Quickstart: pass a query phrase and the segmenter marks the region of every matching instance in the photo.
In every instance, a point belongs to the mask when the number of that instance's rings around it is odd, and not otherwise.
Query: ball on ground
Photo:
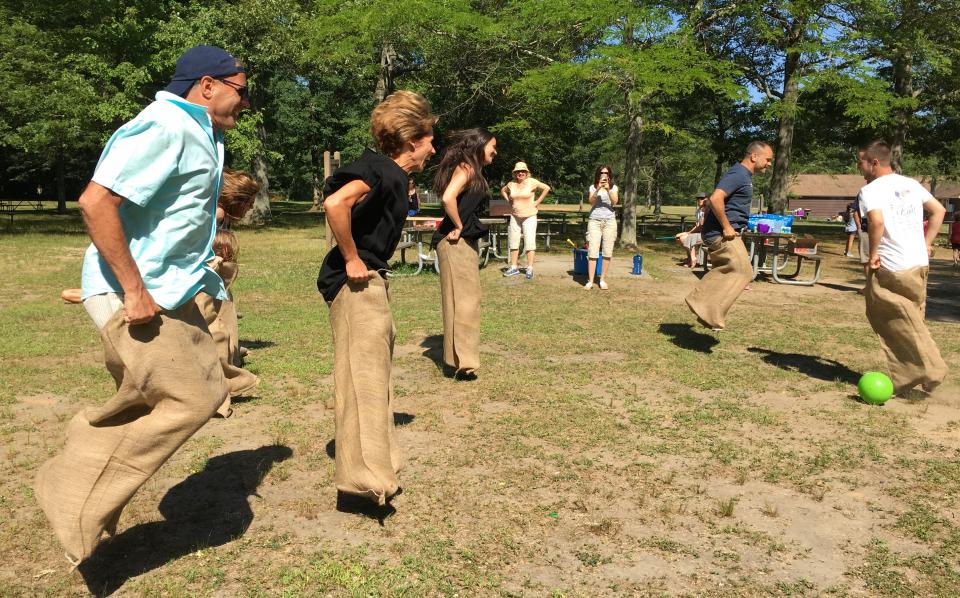
[[[866,403],[874,405],[881,405],[892,397],[894,390],[893,384],[890,378],[881,372],[867,372],[863,374],[858,383],[858,389],[860,398]]]

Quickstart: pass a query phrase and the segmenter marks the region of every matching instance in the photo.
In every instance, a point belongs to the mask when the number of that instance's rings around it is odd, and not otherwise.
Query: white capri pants
[[[521,235],[522,236],[524,247],[526,251],[534,251],[536,247],[537,215],[519,218],[511,214],[509,223],[508,242],[510,251],[520,250]]]
[[[591,259],[598,259],[601,249],[605,258],[609,259],[613,254],[617,233],[617,223],[615,218],[607,219],[589,219],[587,228],[588,256]]]

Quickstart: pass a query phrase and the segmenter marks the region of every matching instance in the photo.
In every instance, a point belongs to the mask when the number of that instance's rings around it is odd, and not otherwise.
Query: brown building
[[[788,194],[788,210],[793,211],[802,208],[808,217],[817,220],[825,220],[845,211],[847,205],[855,200],[861,187],[866,184],[862,176],[858,174],[802,174],[792,176]],[[936,181],[933,193],[945,206],[948,211],[960,210],[960,181]],[[930,190],[931,177],[914,177]]]

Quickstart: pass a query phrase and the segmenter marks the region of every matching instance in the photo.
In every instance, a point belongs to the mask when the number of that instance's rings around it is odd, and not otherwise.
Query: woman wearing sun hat
[[[513,180],[501,189],[502,197],[511,204],[512,211],[510,219],[508,239],[510,252],[510,267],[504,272],[504,276],[514,276],[519,274],[518,264],[520,243],[522,237],[527,256],[526,279],[532,279],[536,244],[536,235],[538,206],[542,203],[551,190],[549,186],[531,177],[527,165],[522,160],[515,164],[513,171]]]

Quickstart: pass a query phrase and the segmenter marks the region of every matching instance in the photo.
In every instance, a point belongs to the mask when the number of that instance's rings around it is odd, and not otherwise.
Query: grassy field
[[[742,295],[721,334],[700,331],[681,301],[697,278],[677,263],[682,252],[672,243],[643,243],[645,275],[629,276],[630,255],[615,255],[610,291],[585,291],[571,277],[569,251],[540,254],[535,281],[502,277],[497,264],[483,269],[482,370],[474,383],[445,379],[437,363],[442,342],[438,278],[433,273],[390,281],[398,335],[394,361],[400,442],[406,458],[395,514],[384,522],[336,511],[333,475],[332,352],[328,311],[314,288],[325,236],[316,216],[292,213],[289,205],[270,228],[239,231],[241,274],[236,284],[242,343],[252,350],[247,365],[263,379],[254,396],[235,401],[233,418],[212,420],[143,487],[122,515],[118,533],[79,571],[71,572],[31,494],[35,469],[62,446],[65,424],[81,407],[102,402],[113,392],[97,335],[81,307],[60,303],[60,289],[78,285],[82,253],[88,242],[77,216],[18,215],[14,227],[0,230],[0,596],[353,596],[580,596],[617,595],[800,596],[960,596],[960,384],[960,275],[942,249],[931,274],[929,325],[953,373],[933,397],[868,406],[855,399],[855,383],[861,372],[885,367],[879,345],[863,316],[860,265],[841,256],[840,232],[824,240],[825,276],[818,287],[789,287],[758,280]]]

